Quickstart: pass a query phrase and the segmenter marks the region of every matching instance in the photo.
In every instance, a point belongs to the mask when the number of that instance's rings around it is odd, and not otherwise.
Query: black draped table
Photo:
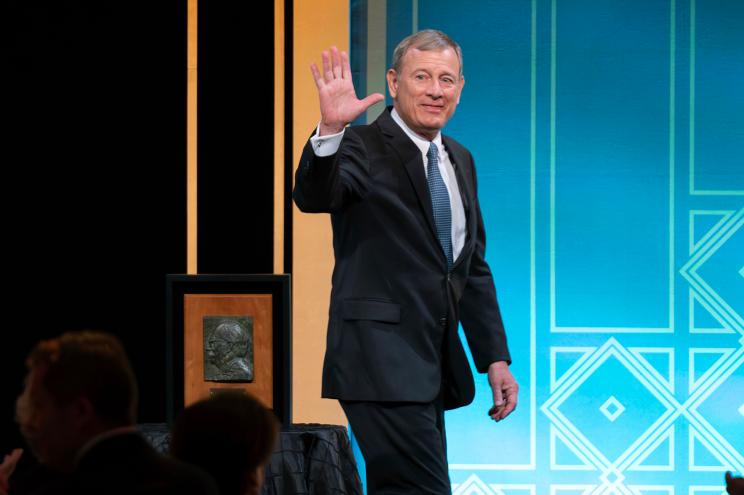
[[[277,444],[265,471],[265,481],[261,494],[270,495],[287,495],[302,494],[321,495],[325,494],[344,495],[362,495],[361,484],[346,428],[341,426],[317,424],[293,424],[282,428]],[[162,424],[142,424],[140,430],[159,452],[166,453],[169,447],[169,434],[167,426]]]

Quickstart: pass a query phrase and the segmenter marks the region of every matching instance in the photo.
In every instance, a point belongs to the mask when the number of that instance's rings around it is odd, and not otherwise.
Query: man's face
[[[387,79],[390,93],[394,100],[396,109],[403,120],[414,132],[428,139],[433,139],[454,113],[464,84],[464,78],[460,76],[460,62],[454,49],[448,47],[441,50],[432,50],[424,51],[412,48],[404,54],[399,74],[391,68],[388,72]]]
[[[227,336],[223,334],[216,335],[213,335],[210,340],[210,347],[207,352],[208,357],[211,361],[213,363],[218,366],[224,366],[232,359],[234,351],[234,346],[227,340]]]
[[[45,370],[41,368],[34,368],[27,374],[25,389],[16,402],[16,415],[21,432],[34,454],[41,463],[58,470],[65,471],[70,470],[77,450],[80,445],[76,433],[77,429],[76,412],[74,403],[67,405],[59,405],[45,388],[42,382]]]

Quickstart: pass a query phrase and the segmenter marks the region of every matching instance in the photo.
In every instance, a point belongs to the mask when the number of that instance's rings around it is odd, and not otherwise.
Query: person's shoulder
[[[170,456],[162,455],[160,459],[164,472],[167,473],[164,480],[169,488],[165,493],[181,494],[188,495],[213,495],[218,493],[217,485],[211,476],[205,471],[197,466],[181,461]]]
[[[382,138],[382,133],[375,123],[365,124],[354,125],[347,127],[344,136],[344,147],[347,152],[356,152],[364,154],[370,149],[381,146]]]
[[[388,107],[381,112],[374,120],[366,124],[358,124],[348,127],[361,136],[380,135],[384,133],[399,132],[403,132],[394,121],[391,115],[391,111],[392,107]]]
[[[91,495],[103,492],[113,495],[154,495],[158,494],[171,495],[181,494],[188,495],[214,495],[218,493],[215,483],[210,476],[197,467],[172,458],[159,452],[139,433],[132,432],[105,439],[91,449],[82,459],[65,492],[78,495]]]
[[[370,124],[357,124],[351,125],[347,128],[347,132],[350,132],[361,137],[366,136],[373,132],[379,132],[377,126],[372,123]]]

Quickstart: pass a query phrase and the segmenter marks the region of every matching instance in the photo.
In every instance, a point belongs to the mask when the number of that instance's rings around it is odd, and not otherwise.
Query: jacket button
[[[439,319],[439,322],[440,326],[445,327],[446,327],[447,323],[447,318],[443,317]]]

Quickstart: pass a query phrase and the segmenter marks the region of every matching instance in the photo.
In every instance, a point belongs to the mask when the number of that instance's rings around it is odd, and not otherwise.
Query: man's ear
[[[459,105],[462,92],[463,89],[465,84],[465,80],[464,76],[461,76],[460,79],[459,88],[457,98],[457,105],[458,103]]]
[[[391,68],[387,71],[386,77],[388,85],[388,88],[391,98],[395,99],[397,94],[398,76],[395,70]]]

